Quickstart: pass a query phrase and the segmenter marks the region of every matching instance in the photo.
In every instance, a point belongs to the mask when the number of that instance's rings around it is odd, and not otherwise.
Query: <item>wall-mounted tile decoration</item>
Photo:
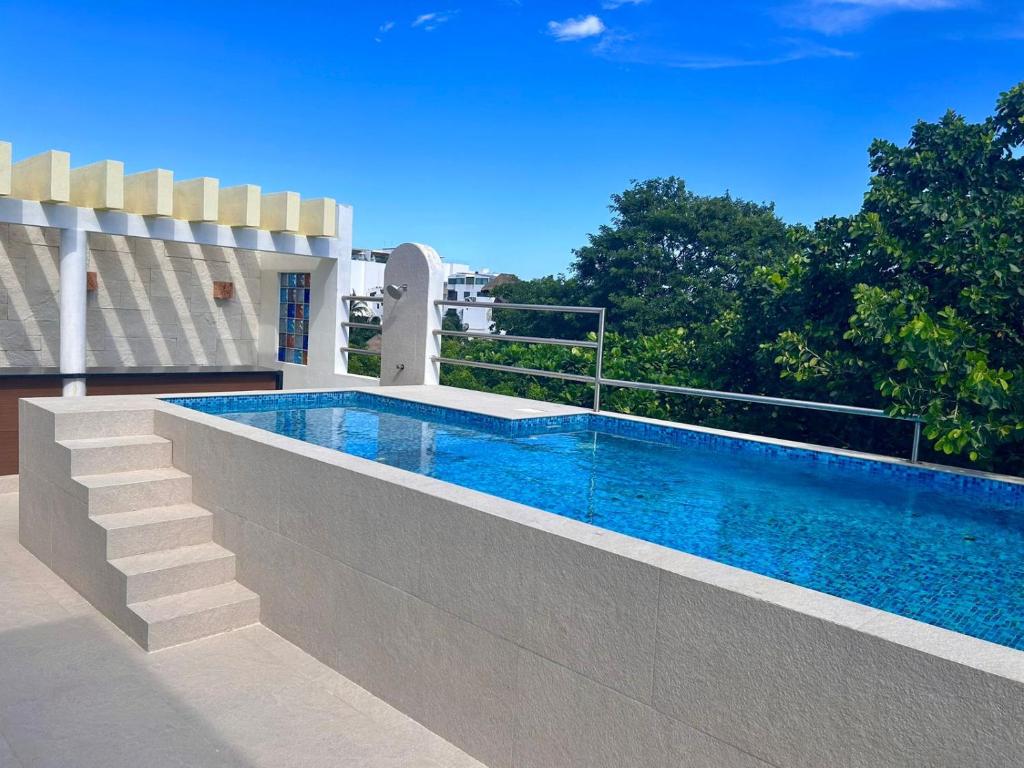
[[[94,271],[88,271],[86,274],[86,285],[87,293],[93,293],[98,291],[98,272]]]
[[[308,364],[308,355],[311,279],[311,273],[280,273],[279,289],[280,297],[278,361],[303,365]]]
[[[213,281],[213,298],[216,300],[231,300],[234,296],[234,283],[227,281]]]

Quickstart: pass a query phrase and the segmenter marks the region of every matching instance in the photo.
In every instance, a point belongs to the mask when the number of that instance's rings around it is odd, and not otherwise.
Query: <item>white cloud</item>
[[[414,28],[421,28],[425,31],[432,31],[442,24],[451,20],[459,11],[438,11],[419,15],[412,21],[411,26]]]
[[[560,42],[580,40],[601,35],[607,29],[601,19],[595,15],[590,15],[567,19],[561,22],[553,21],[548,21],[548,32]]]
[[[706,54],[659,48],[645,44],[630,36],[608,33],[594,48],[595,54],[610,61],[626,64],[658,66],[676,69],[699,70],[769,67],[810,59],[851,58],[856,57],[853,52],[800,40],[784,40],[772,45],[760,55]]]
[[[830,35],[841,34],[863,28],[879,17],[900,12],[924,12],[950,10],[968,5],[969,0],[802,0],[781,9],[779,15],[784,23],[806,28]]]
[[[396,22],[390,20],[381,24],[378,28],[377,34],[374,38],[375,43],[379,43],[383,42],[383,37],[396,26]]]
[[[624,6],[634,5],[633,6],[646,4],[650,0],[605,0],[602,4],[602,8],[608,10],[614,10]]]

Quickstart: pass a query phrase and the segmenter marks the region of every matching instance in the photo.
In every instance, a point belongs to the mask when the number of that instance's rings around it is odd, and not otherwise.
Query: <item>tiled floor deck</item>
[[[331,766],[370,768],[478,768],[482,765],[260,625],[149,655],[143,651],[17,543],[17,494],[0,495],[0,768],[160,766],[304,767]]]

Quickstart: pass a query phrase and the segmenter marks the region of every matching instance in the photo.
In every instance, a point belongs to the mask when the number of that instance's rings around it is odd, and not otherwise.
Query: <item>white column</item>
[[[440,355],[440,337],[433,332],[441,329],[441,312],[434,302],[440,298],[444,283],[443,269],[438,254],[428,246],[416,244],[403,244],[390,255],[384,272],[385,290],[382,330],[381,386],[394,385],[435,385],[439,383],[439,366],[432,358]]]
[[[68,397],[80,397],[86,394],[85,377],[86,367],[86,311],[87,289],[87,232],[77,229],[61,229],[59,257],[60,343],[60,370],[63,380],[63,396]]]

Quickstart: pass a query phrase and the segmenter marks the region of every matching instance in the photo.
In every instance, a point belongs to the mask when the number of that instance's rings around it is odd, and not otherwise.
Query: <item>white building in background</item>
[[[508,280],[509,276],[496,274],[488,270],[473,270],[466,264],[442,262],[445,276],[445,295],[437,297],[453,301],[466,301],[488,305],[493,304],[493,299],[489,294],[497,277],[502,277]],[[352,257],[352,294],[362,296],[382,296],[384,289],[384,269],[392,249],[354,249]],[[488,332],[492,330],[491,310],[489,306],[480,307],[453,307],[465,329],[476,332]],[[382,304],[370,302],[364,309],[372,317],[380,317]]]

